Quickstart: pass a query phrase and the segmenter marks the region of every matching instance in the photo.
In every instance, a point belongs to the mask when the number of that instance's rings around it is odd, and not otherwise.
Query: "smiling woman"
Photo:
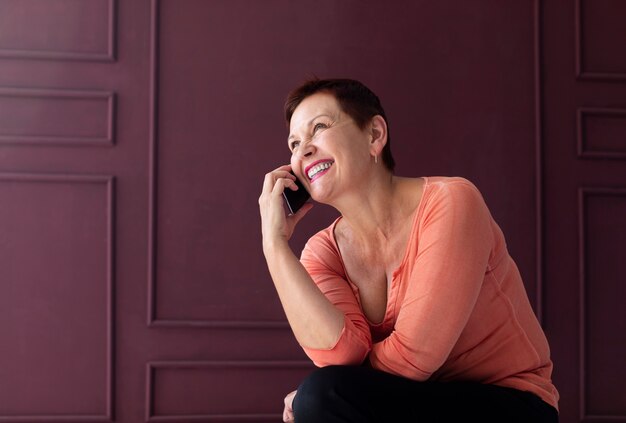
[[[262,221],[263,249],[272,278],[295,337],[319,368],[285,399],[284,422],[378,422],[410,418],[419,421],[461,421],[558,422],[558,393],[551,381],[552,364],[547,341],[530,305],[517,266],[506,250],[505,238],[475,185],[460,177],[406,178],[394,175],[387,118],[377,96],[357,80],[315,80],[296,88],[287,99],[285,110],[290,133],[287,141],[292,154],[291,163],[266,174],[259,202]],[[299,260],[287,243],[297,224],[313,206],[309,202],[293,215],[286,216],[281,200],[284,190],[296,190],[296,177],[316,202],[331,205],[342,214],[337,220],[308,240]]]

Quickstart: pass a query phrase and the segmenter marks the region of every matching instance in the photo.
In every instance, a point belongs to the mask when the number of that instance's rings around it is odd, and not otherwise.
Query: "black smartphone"
[[[283,192],[284,199],[291,214],[295,214],[306,202],[310,197],[310,195],[304,187],[300,181],[296,176],[295,182],[298,187],[298,190],[294,191],[287,186]],[[294,172],[290,172],[291,174],[295,176]]]

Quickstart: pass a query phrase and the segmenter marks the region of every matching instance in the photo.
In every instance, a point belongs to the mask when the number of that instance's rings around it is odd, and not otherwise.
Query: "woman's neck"
[[[337,208],[342,215],[343,223],[350,231],[351,239],[365,243],[369,243],[373,241],[384,242],[392,237],[399,221],[403,220],[410,211],[401,195],[404,178],[400,178],[388,173],[383,177],[379,177],[370,182],[365,189],[353,193],[342,202]]]

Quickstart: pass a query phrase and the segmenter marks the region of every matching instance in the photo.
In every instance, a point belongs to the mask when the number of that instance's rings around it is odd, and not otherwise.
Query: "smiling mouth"
[[[326,172],[334,163],[333,161],[328,161],[316,165],[312,167],[307,171],[307,175],[309,179],[309,180],[314,181],[312,180],[316,179]]]

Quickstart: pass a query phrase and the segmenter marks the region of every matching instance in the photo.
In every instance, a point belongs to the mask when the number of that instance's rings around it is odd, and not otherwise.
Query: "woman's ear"
[[[382,151],[387,142],[387,125],[384,118],[380,115],[376,115],[371,119],[370,126],[370,146],[373,150],[373,155],[379,155]]]

